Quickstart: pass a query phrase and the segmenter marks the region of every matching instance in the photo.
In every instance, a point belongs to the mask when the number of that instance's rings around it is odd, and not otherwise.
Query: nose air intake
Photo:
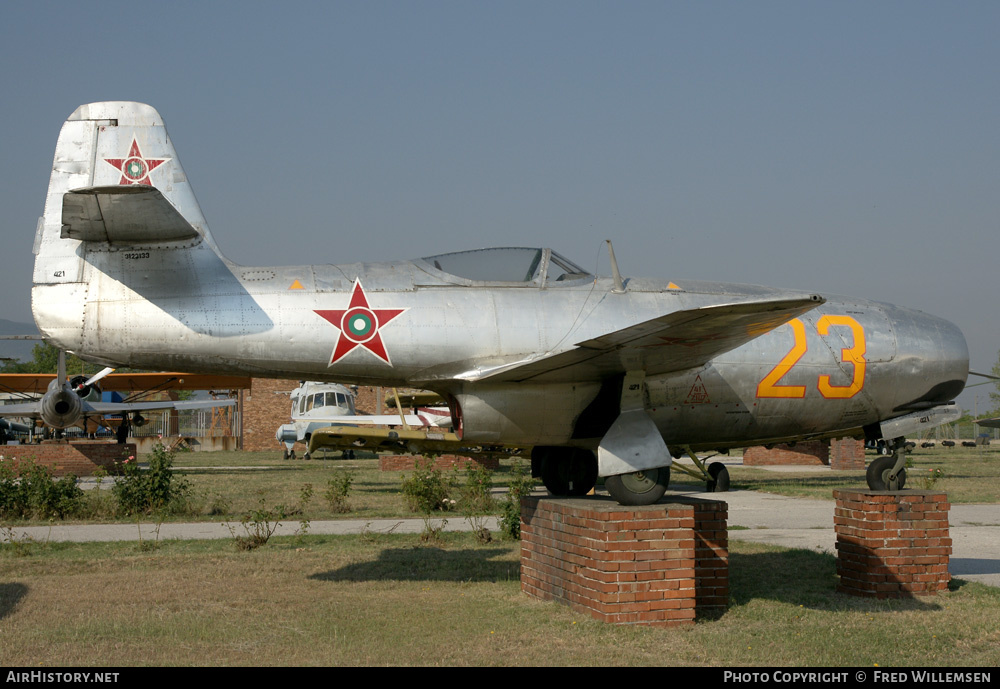
[[[897,364],[900,368],[897,380],[899,391],[894,411],[915,411],[932,408],[953,401],[964,389],[969,373],[969,357],[967,343],[960,329],[949,321],[918,312],[910,312],[910,318],[899,317],[894,324],[899,345]]]

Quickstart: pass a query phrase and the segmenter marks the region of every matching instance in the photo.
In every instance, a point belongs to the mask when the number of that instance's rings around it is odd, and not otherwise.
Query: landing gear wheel
[[[871,462],[867,470],[866,475],[867,484],[871,490],[886,491],[895,491],[902,490],[905,484],[906,476],[905,468],[901,468],[894,481],[890,481],[889,476],[895,463],[895,458],[891,456],[887,457],[880,457]]]
[[[551,448],[542,459],[541,468],[541,478],[547,490],[554,496],[580,496],[588,494],[596,485],[598,469],[596,456],[590,451],[565,448]]]
[[[632,473],[609,476],[605,478],[605,487],[613,498],[623,505],[630,506],[637,506],[653,504],[663,496],[668,486],[670,478],[670,467],[660,467]]]
[[[286,449],[284,450],[283,451],[283,460],[287,460],[290,459],[289,451]]]
[[[726,466],[720,462],[714,462],[708,466],[707,470],[712,479],[706,482],[706,492],[728,492],[730,485],[730,480],[728,470]]]

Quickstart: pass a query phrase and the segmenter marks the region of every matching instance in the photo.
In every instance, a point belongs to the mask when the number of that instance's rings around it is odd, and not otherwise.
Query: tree
[[[22,362],[15,361],[5,362],[0,372],[7,373],[56,373],[58,369],[58,361],[59,349],[53,345],[45,342],[34,345],[32,352],[32,361]],[[82,373],[91,374],[100,371],[101,367],[84,362],[77,356],[71,354],[66,356],[66,369],[69,376]]]

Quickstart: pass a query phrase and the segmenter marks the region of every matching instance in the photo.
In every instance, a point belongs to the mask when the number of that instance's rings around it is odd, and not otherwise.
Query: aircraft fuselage
[[[39,325],[62,321],[65,313],[84,314],[69,327],[51,328],[43,333],[60,346],[107,365],[258,375],[362,384],[423,387],[454,397],[463,409],[463,436],[470,441],[530,444],[592,444],[607,428],[581,428],[580,416],[598,397],[602,384],[549,374],[543,380],[495,383],[460,379],[462,361],[474,372],[486,362],[501,363],[571,348],[577,343],[675,311],[762,298],[781,292],[764,287],[693,281],[626,280],[626,291],[615,294],[611,278],[545,279],[510,284],[472,281],[439,271],[423,260],[373,264],[255,267],[236,266],[204,247],[131,250],[90,249],[83,255],[80,283],[36,284],[33,300]],[[645,378],[643,394],[646,408],[669,445],[724,447],[858,429],[882,419],[949,401],[962,389],[968,368],[965,340],[954,325],[928,314],[869,301],[833,297],[807,313],[695,369]],[[357,289],[364,295],[357,314],[389,320],[380,324],[358,319],[355,331],[320,314],[347,316]],[[698,342],[664,342],[663,347],[697,347]]]
[[[551,250],[521,247],[457,252],[408,261],[280,267],[243,267],[226,260],[215,243],[159,114],[147,104],[103,101],[80,106],[63,125],[57,144],[44,212],[36,230],[32,309],[41,334],[59,347],[108,365],[422,388],[447,398],[455,437],[463,443],[531,446],[533,466],[556,494],[583,494],[601,474],[610,493],[628,504],[647,504],[663,494],[675,452],[837,436],[899,437],[955,414],[953,399],[965,387],[969,356],[963,334],[949,322],[926,314],[868,301],[713,282],[622,278],[612,257],[612,278],[596,277]],[[718,472],[709,467],[704,474],[717,486]],[[902,461],[886,474],[894,482]]]

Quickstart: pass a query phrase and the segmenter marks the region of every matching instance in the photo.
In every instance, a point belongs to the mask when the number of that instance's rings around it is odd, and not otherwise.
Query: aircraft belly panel
[[[497,443],[533,445],[562,445],[570,442],[577,417],[598,392],[599,384],[560,384],[556,385],[505,385],[493,387],[470,387],[456,394],[463,418],[463,440],[475,443]]]

